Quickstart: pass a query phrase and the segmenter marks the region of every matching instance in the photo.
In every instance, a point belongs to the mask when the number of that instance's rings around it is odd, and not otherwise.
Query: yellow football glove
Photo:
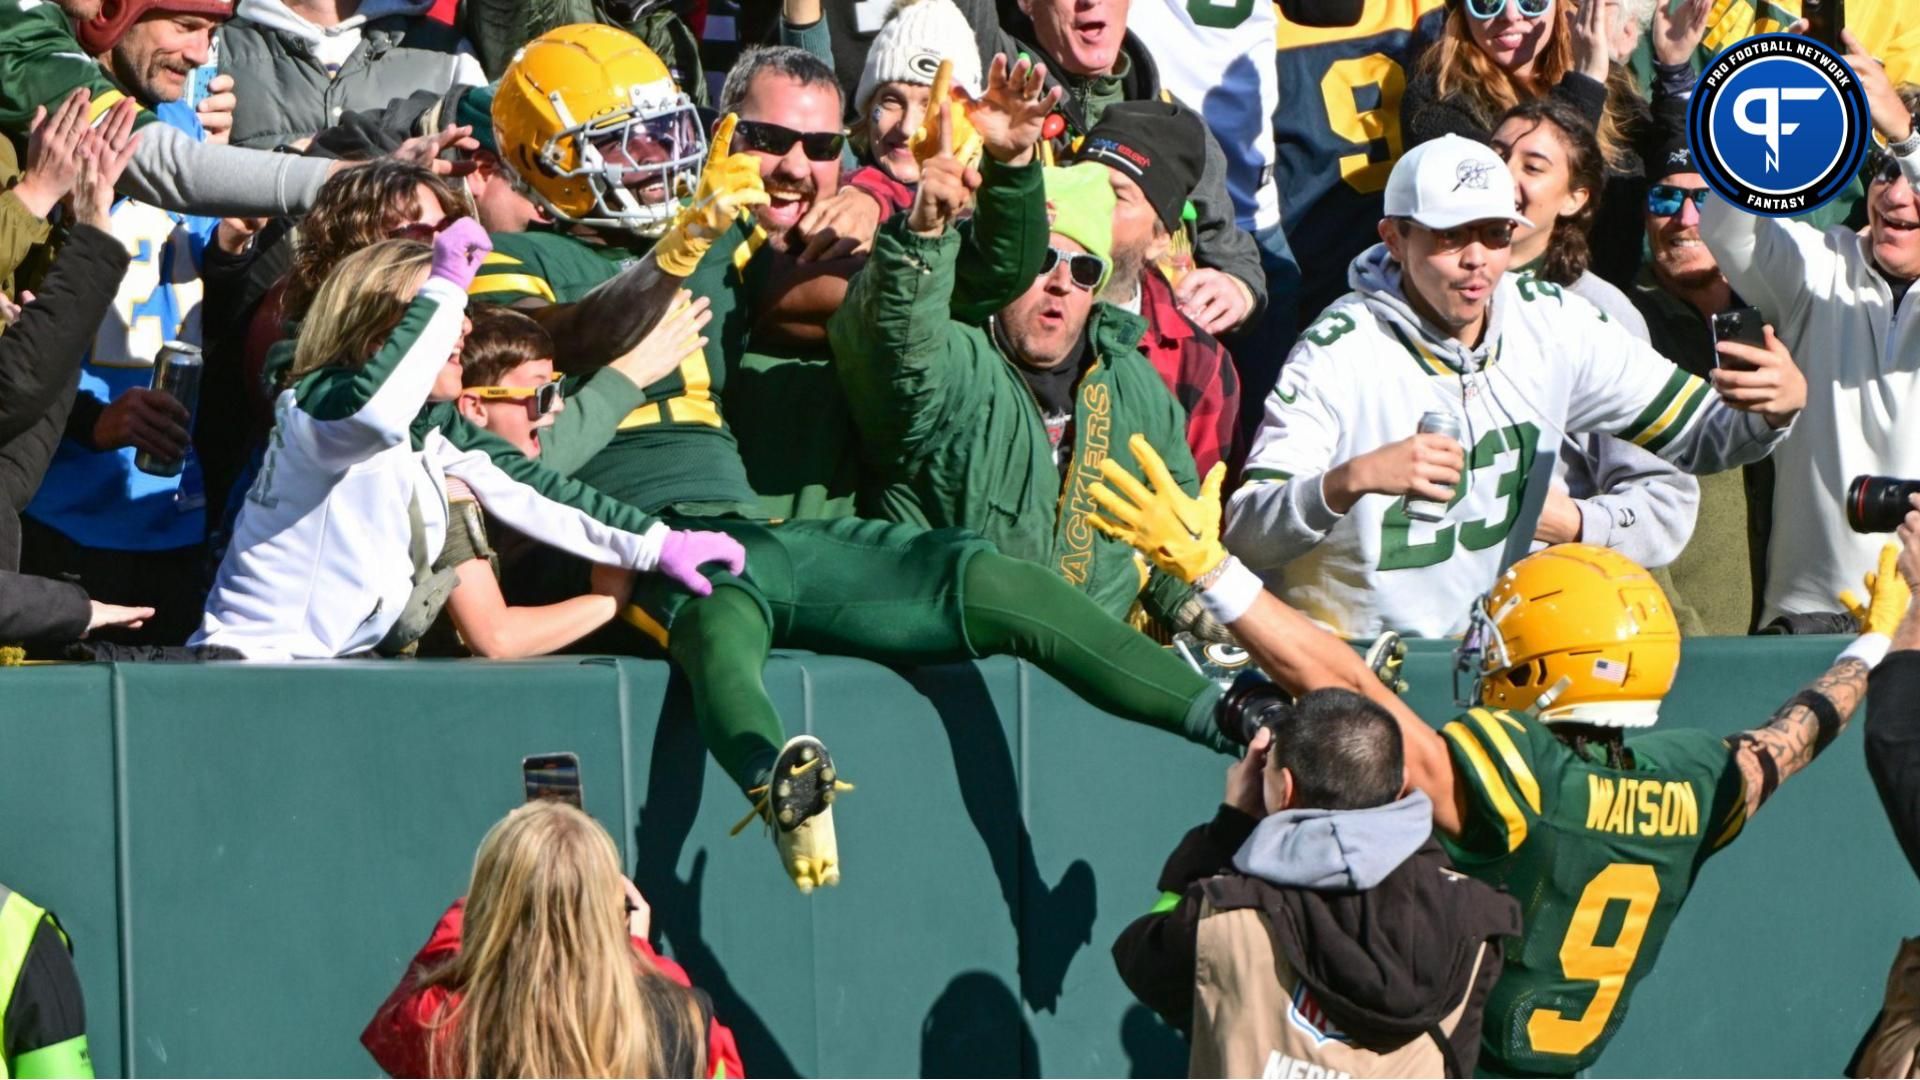
[[[1838,594],[1838,600],[1855,618],[1862,632],[1891,636],[1907,612],[1910,602],[1910,590],[1897,568],[1900,546],[1889,542],[1881,551],[1877,569],[1864,575],[1863,581],[1869,598],[1863,603],[1853,591],[1847,590]]]
[[[966,92],[952,88],[952,60],[942,60],[936,72],[927,110],[921,126],[909,139],[909,147],[917,162],[922,164],[941,152],[938,125],[940,107],[946,108],[951,119],[953,155],[963,166],[976,165],[984,152],[984,143],[968,117]]]
[[[1218,568],[1228,556],[1219,538],[1221,515],[1220,489],[1225,475],[1225,464],[1216,464],[1203,481],[1198,498],[1185,495],[1145,436],[1134,434],[1127,443],[1147,478],[1151,488],[1142,485],[1110,456],[1101,462],[1103,482],[1095,482],[1088,492],[1100,510],[1089,521],[1106,536],[1129,544],[1150,558],[1160,569],[1190,584]]]
[[[692,198],[680,210],[668,232],[662,236],[653,249],[656,263],[666,273],[683,278],[691,275],[713,242],[724,233],[750,207],[768,203],[757,158],[751,153],[734,154],[730,150],[737,117],[730,113],[720,122],[710,143],[707,160]]]

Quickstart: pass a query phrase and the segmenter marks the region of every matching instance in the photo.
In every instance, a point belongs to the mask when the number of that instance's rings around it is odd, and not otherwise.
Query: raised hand
[[[941,152],[950,153],[965,166],[976,163],[985,145],[968,116],[966,93],[952,86],[952,60],[943,60],[937,69],[928,104],[921,126],[909,140],[909,146],[916,160],[923,164]],[[940,131],[941,122],[950,125],[943,149]]]
[[[1228,557],[1219,537],[1222,508],[1220,493],[1225,474],[1225,463],[1216,464],[1203,481],[1198,497],[1188,496],[1171,476],[1163,460],[1144,436],[1135,433],[1127,445],[1149,481],[1143,486],[1110,455],[1100,463],[1102,479],[1088,490],[1099,511],[1088,519],[1104,535],[1131,545],[1167,573],[1190,585],[1219,567]]]
[[[923,236],[942,235],[965,211],[982,181],[980,174],[953,153],[954,127],[955,117],[951,112],[941,109],[936,125],[936,154],[921,162],[921,177],[914,204],[909,211],[908,225],[911,230]]]
[[[1046,87],[1047,67],[1034,64],[1023,55],[1009,70],[1006,55],[997,54],[990,67],[986,91],[980,100],[967,105],[965,114],[982,139],[986,153],[1003,164],[1018,165],[1028,163],[1041,137],[1044,122],[1061,98],[1064,90],[1058,86],[1049,91]]]
[[[1669,66],[1690,62],[1705,36],[1714,0],[1682,0],[1678,8],[1670,11],[1668,0],[1660,0],[1655,6],[1649,39],[1656,61]]]
[[[712,243],[752,207],[768,202],[757,156],[751,153],[731,153],[731,145],[738,116],[729,112],[715,129],[695,191],[678,213],[672,226],[653,248],[654,261],[665,273],[682,278],[690,276]]]
[[[422,167],[442,176],[465,176],[477,167],[469,155],[481,145],[472,136],[472,127],[468,125],[448,125],[439,131],[413,137],[405,141],[391,153],[390,157],[394,160]],[[440,156],[450,149],[457,150],[464,156],[458,161],[445,160]]]
[[[706,297],[694,299],[688,290],[679,290],[668,312],[629,350],[608,364],[643,390],[676,369],[687,357],[708,344],[701,331],[711,319],[710,302]]]
[[[73,188],[81,170],[82,148],[89,130],[90,91],[82,87],[72,91],[50,117],[45,106],[38,106],[30,122],[27,161],[21,180],[14,189],[16,195],[34,216],[44,218]]]
[[[1903,544],[1889,543],[1882,548],[1876,570],[1865,574],[1863,580],[1868,596],[1864,602],[1850,590],[1841,592],[1836,599],[1855,617],[1862,633],[1875,633],[1891,636],[1907,613],[1912,598],[1908,582],[1898,568],[1903,550]]]
[[[141,137],[133,130],[138,108],[131,99],[122,99],[111,108],[98,124],[86,134],[79,177],[74,184],[73,205],[76,221],[105,231],[109,228],[112,205],[115,197],[114,188],[132,157]]]
[[[1882,137],[1892,142],[1901,142],[1912,134],[1913,127],[1912,116],[1879,61],[1871,56],[1867,49],[1850,30],[1842,30],[1841,40],[1846,50],[1845,60],[1858,78],[1869,106],[1871,121]]]
[[[1580,0],[1571,25],[1575,69],[1597,81],[1605,82],[1611,62],[1611,52],[1608,40],[1609,34],[1604,0]]]
[[[454,221],[434,237],[430,277],[444,279],[464,291],[469,287],[493,246],[485,229],[473,217],[463,217]]]

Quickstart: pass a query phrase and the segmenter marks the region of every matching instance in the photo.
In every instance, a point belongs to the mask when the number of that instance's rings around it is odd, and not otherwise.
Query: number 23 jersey
[[[1357,291],[1340,300],[1302,334],[1266,404],[1240,488],[1230,501],[1227,544],[1280,598],[1346,637],[1368,637],[1389,629],[1417,637],[1452,636],[1464,631],[1471,602],[1493,585],[1511,539],[1523,557],[1534,526],[1521,518],[1530,485],[1550,483],[1550,467],[1564,435],[1603,432],[1628,440],[1692,472],[1711,472],[1761,458],[1781,436],[1756,416],[1731,411],[1703,380],[1683,372],[1582,299],[1526,276],[1506,275],[1494,288],[1484,341],[1473,350],[1438,333],[1412,313],[1403,296],[1398,267],[1379,244],[1353,263]],[[1325,506],[1320,478],[1334,467],[1414,434],[1429,411],[1449,412],[1458,422],[1466,466],[1442,521],[1414,520],[1401,496],[1362,494],[1344,515]]]
[[[1724,739],[1703,730],[1678,728],[1630,739],[1635,768],[1617,770],[1580,755],[1536,719],[1477,708],[1447,724],[1442,734],[1468,801],[1461,837],[1445,844],[1461,871],[1507,890],[1522,906],[1524,937],[1506,950],[1504,971],[1487,1002],[1482,1029],[1483,1054],[1505,1070],[1567,1075],[1592,1066],[1622,1021],[1634,986],[1653,969],[1665,936],[1706,859],[1735,839],[1746,821],[1743,782]]]

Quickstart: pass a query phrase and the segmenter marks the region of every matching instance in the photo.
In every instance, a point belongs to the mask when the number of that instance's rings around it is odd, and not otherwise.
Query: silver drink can
[[[1421,418],[1417,430],[1418,434],[1439,434],[1448,436],[1458,442],[1462,430],[1460,422],[1454,413],[1442,409],[1426,412]],[[1448,508],[1447,502],[1418,499],[1409,496],[1405,502],[1405,512],[1410,519],[1425,522],[1438,522],[1444,518]]]
[[[155,360],[151,388],[168,394],[185,407],[188,413],[187,430],[191,432],[204,370],[202,351],[198,345],[180,341],[169,341],[162,346]],[[143,449],[136,455],[135,467],[146,474],[165,477],[178,476],[183,468],[185,458],[164,460]]]

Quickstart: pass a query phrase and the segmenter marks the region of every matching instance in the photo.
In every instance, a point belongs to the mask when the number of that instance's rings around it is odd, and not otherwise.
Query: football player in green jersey
[[[1592,1066],[1621,1022],[1634,986],[1651,970],[1669,927],[1706,859],[1732,841],[1769,796],[1842,733],[1910,600],[1890,546],[1868,582],[1870,599],[1856,609],[1865,633],[1818,679],[1784,703],[1766,725],[1728,737],[1678,728],[1624,738],[1625,731],[1652,726],[1679,664],[1680,635],[1670,605],[1651,575],[1608,549],[1574,544],[1553,546],[1514,564],[1474,606],[1473,623],[1457,654],[1458,669],[1474,676],[1474,707],[1436,732],[1379,683],[1350,649],[1271,595],[1218,544],[1219,505],[1192,499],[1167,480],[1150,446],[1137,439],[1130,446],[1155,482],[1144,487],[1115,464],[1093,496],[1107,516],[1098,526],[1204,589],[1201,597],[1280,686],[1294,695],[1334,684],[1366,693],[1394,712],[1403,730],[1409,784],[1429,794],[1438,830],[1460,868],[1521,898],[1526,934],[1507,950],[1505,972],[1489,998],[1483,1032],[1483,1069],[1534,1075],[1571,1075]]]
[[[581,313],[595,308],[637,326],[656,288],[668,295],[682,283],[711,302],[710,346],[687,357],[677,373],[649,387],[647,399],[576,477],[623,502],[729,533],[749,549],[746,574],[715,576],[713,595],[696,598],[684,590],[637,588],[623,618],[635,629],[625,647],[663,650],[687,673],[699,730],[714,756],[745,793],[772,828],[782,864],[802,892],[838,882],[841,867],[831,825],[837,766],[817,737],[787,738],[761,677],[770,646],[778,645],[913,665],[1005,653],[1028,658],[1104,710],[1221,748],[1213,716],[1219,689],[1044,567],[1004,556],[974,534],[853,518],[776,522],[764,520],[721,405],[728,372],[742,350],[758,264],[806,210],[810,195],[837,184],[841,100],[830,69],[795,49],[750,51],[723,96],[739,113],[722,120],[688,205],[661,203],[662,193],[683,194],[679,173],[690,138],[678,118],[684,107],[641,43],[609,27],[567,27],[531,42],[502,79],[493,110],[501,155],[559,221],[611,236],[644,236],[664,218],[672,224],[632,270],[599,267],[610,279],[577,303],[548,274],[560,266],[589,267],[597,252],[554,254],[581,240],[555,232],[548,253],[482,268],[472,292],[529,310],[554,335],[559,362],[575,369],[596,361],[595,349],[628,347]],[[1031,157],[1048,99],[1010,75],[989,90],[976,121],[1005,171],[1034,170],[1025,193],[1039,190]],[[553,566],[556,591],[578,596],[586,582],[584,563]],[[631,279],[631,312],[605,300]],[[502,289],[499,274],[524,278]]]

